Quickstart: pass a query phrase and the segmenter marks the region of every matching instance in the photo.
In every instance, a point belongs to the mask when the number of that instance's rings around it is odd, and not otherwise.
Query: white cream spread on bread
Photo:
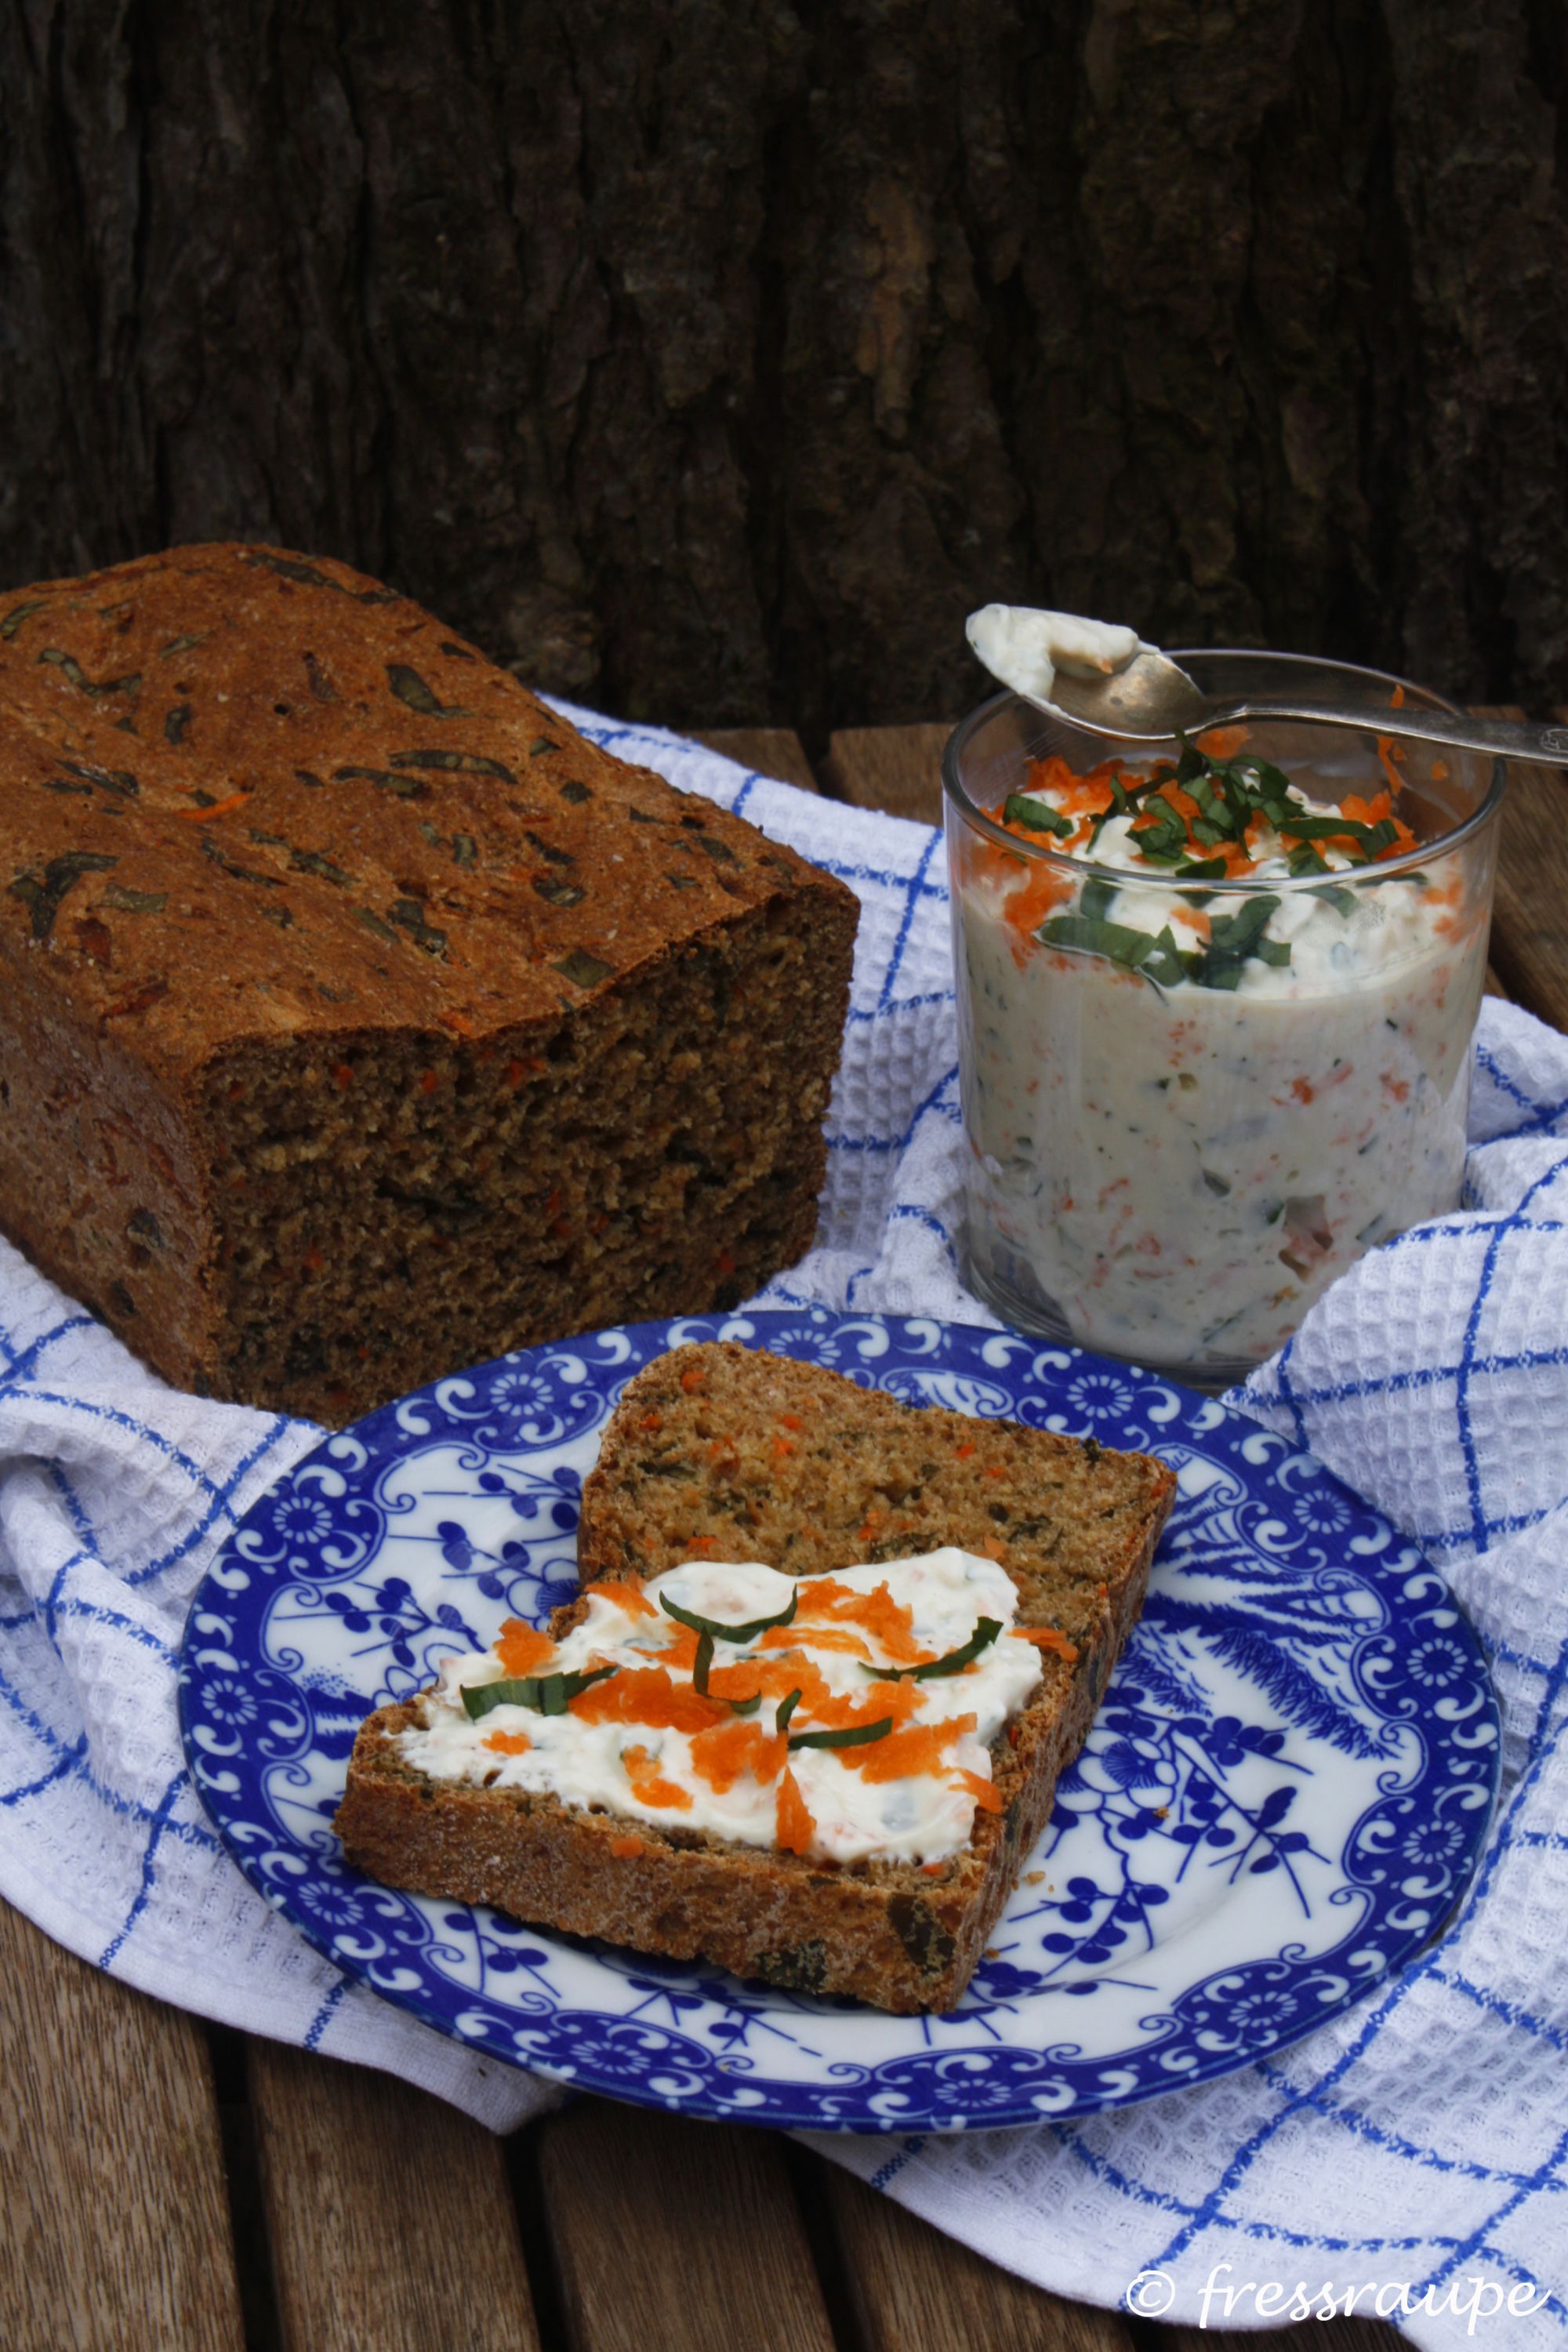
[[[978,1806],[997,1810],[988,1747],[1041,1684],[1042,1656],[1072,1664],[1074,1644],[1052,1629],[1017,1629],[1016,1586],[996,1562],[949,1547],[921,1556],[797,1580],[761,1564],[689,1561],[637,1585],[590,1586],[583,1619],[558,1643],[512,1620],[486,1655],[448,1659],[423,1704],[424,1726],[396,1735],[403,1760],[429,1778],[543,1795],[639,1822],[834,1861],[942,1862],[967,1844]],[[670,1614],[664,1603],[707,1622],[703,1631]],[[484,1696],[504,1683],[511,1695],[498,1704]]]

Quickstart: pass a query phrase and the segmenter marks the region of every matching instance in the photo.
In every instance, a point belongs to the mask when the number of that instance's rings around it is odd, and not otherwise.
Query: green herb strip
[[[837,1749],[869,1744],[887,1737],[893,1729],[894,1717],[888,1717],[868,1724],[839,1728],[794,1734],[788,1738],[789,1751],[803,1748]]]
[[[478,1721],[500,1706],[515,1705],[552,1717],[565,1714],[568,1703],[588,1686],[619,1671],[617,1666],[610,1665],[583,1672],[563,1672],[544,1675],[509,1679],[460,1688],[465,1712],[471,1721]]]
[[[701,1634],[740,1644],[749,1643],[769,1629],[788,1624],[794,1621],[798,1602],[798,1590],[793,1593],[786,1607],[779,1612],[734,1625],[685,1609],[664,1594],[660,1595],[660,1608],[679,1623]]]
[[[1168,924],[1158,937],[1085,913],[1051,919],[1034,936],[1044,944],[1101,955],[1127,969],[1144,972],[1157,982],[1171,986],[1188,977],[1201,983],[1205,956],[1179,950]]]
[[[775,1714],[775,1734],[783,1735],[803,1695],[801,1689],[797,1687],[790,1692],[781,1703]]]
[[[1047,832],[1060,837],[1068,837],[1076,830],[1074,823],[1057,813],[1047,803],[1026,795],[1013,794],[1008,797],[1004,806],[1004,823],[1009,825],[1016,824],[1036,832]]]
[[[713,1658],[714,1636],[705,1630],[700,1636],[692,1673],[693,1686],[700,1696],[707,1697],[709,1694],[709,1675]]]
[[[955,1675],[961,1672],[997,1639],[1003,1629],[1000,1622],[983,1617],[977,1622],[975,1632],[963,1645],[936,1659],[912,1667],[881,1668],[868,1665],[864,1669],[876,1678],[892,1681],[900,1679],[931,1680]]]

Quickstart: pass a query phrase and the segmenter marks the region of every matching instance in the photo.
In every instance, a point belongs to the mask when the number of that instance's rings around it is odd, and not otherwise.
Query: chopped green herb
[[[775,1714],[775,1734],[784,1734],[803,1694],[801,1688],[795,1688],[782,1701]]]
[[[520,1706],[550,1717],[564,1714],[571,1700],[593,1684],[620,1670],[613,1664],[582,1672],[561,1672],[545,1675],[507,1679],[462,1687],[460,1694],[466,1714],[471,1721],[477,1721],[497,1707],[507,1705]]]
[[[1021,794],[1012,794],[1006,800],[1004,809],[1004,823],[1009,825],[1017,824],[1033,831],[1048,833],[1060,837],[1068,837],[1075,829],[1074,823],[1054,811],[1047,803]]]
[[[969,1642],[938,1658],[912,1667],[889,1668],[867,1666],[865,1670],[876,1678],[889,1680],[911,1679],[923,1681],[949,1676],[960,1673],[998,1638],[1003,1629],[1000,1621],[981,1617]]]
[[[788,1624],[795,1619],[799,1596],[798,1590],[792,1592],[788,1604],[779,1612],[734,1625],[687,1610],[661,1592],[660,1606],[664,1612],[684,1626],[703,1634],[739,1644],[750,1643],[766,1630]]]
[[[893,1729],[893,1717],[889,1716],[868,1724],[792,1735],[787,1744],[791,1751],[802,1748],[836,1749],[872,1743],[888,1736]]]

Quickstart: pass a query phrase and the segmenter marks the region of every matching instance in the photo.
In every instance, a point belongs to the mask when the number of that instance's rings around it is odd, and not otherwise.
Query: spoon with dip
[[[988,671],[1028,703],[1089,730],[1121,739],[1163,742],[1244,721],[1292,720],[1364,730],[1375,724],[1400,737],[1439,746],[1568,768],[1568,728],[1402,708],[1394,714],[1360,705],[1285,699],[1229,700],[1205,695],[1175,661],[1141,641],[1131,628],[1045,610],[993,604],[971,614],[966,625],[967,642]]]

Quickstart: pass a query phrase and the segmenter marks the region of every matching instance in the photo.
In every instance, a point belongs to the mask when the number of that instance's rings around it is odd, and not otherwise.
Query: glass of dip
[[[1367,703],[1368,731],[1273,721],[1202,738],[1181,782],[1150,782],[1173,756],[1084,730],[1005,691],[959,725],[943,754],[944,811],[952,892],[966,1177],[965,1277],[1012,1326],[1076,1343],[1207,1386],[1226,1385],[1284,1343],[1326,1286],[1370,1248],[1459,1202],[1472,1038],[1484,983],[1504,767],[1492,758],[1400,741],[1398,709],[1454,707],[1394,677],[1307,657],[1217,649],[1174,655],[1206,693],[1232,700],[1289,696]]]

